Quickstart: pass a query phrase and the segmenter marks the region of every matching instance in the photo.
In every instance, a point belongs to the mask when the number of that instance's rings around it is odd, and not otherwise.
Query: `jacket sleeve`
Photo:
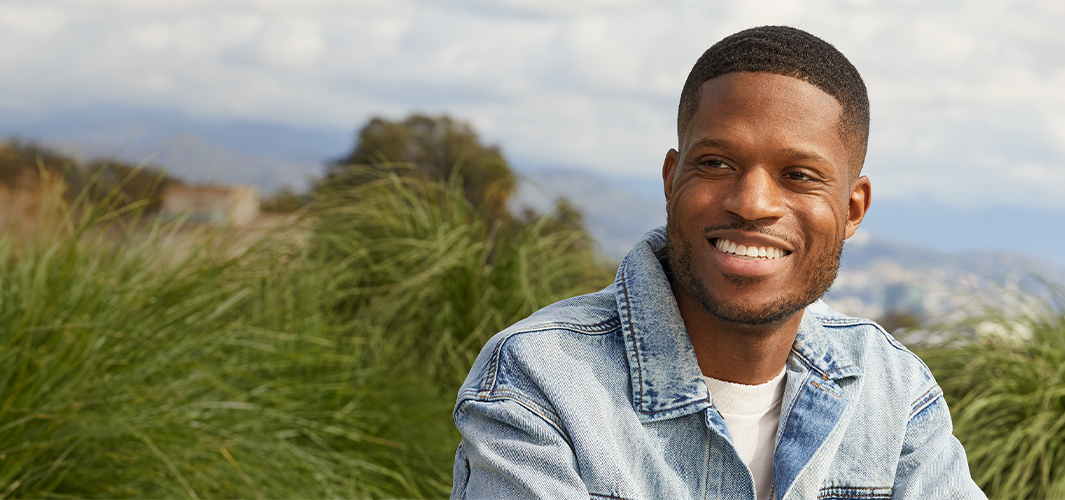
[[[452,499],[517,498],[588,499],[589,495],[577,471],[577,463],[571,446],[560,430],[544,416],[540,415],[542,408],[530,409],[511,398],[491,401],[469,400],[460,403],[455,412],[455,423],[463,437],[455,458]]]
[[[951,417],[946,403],[941,394],[926,406],[919,409],[909,420],[898,466],[892,498],[901,499],[987,499],[972,479],[963,447],[953,435]]]

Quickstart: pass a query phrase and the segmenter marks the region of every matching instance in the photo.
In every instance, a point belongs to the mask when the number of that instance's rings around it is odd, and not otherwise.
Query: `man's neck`
[[[801,310],[783,321],[767,325],[746,325],[727,321],[709,313],[698,301],[674,284],[674,293],[702,373],[706,376],[725,381],[750,385],[760,384],[770,380],[783,369],[797,333],[802,316]]]

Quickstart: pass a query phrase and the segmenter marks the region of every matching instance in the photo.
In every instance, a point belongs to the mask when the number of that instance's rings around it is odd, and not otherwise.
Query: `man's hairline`
[[[857,181],[861,176],[867,151],[868,138],[866,138],[866,147],[857,163],[857,167],[851,165],[852,147],[848,141],[843,118],[846,114],[846,107],[837,97],[830,94],[807,80],[791,75],[771,71],[759,70],[755,71],[745,70],[731,70],[703,81],[694,94],[694,105],[695,111],[684,126],[684,135],[687,136],[701,103],[702,88],[709,82],[718,78],[735,73],[762,73],[770,75],[777,75],[792,78],[813,86],[830,97],[840,106],[840,110],[836,125],[839,138],[848,152],[848,167],[847,172],[851,184]],[[683,162],[684,144],[684,139],[678,135],[678,166],[674,175],[674,183],[681,170],[679,163]]]

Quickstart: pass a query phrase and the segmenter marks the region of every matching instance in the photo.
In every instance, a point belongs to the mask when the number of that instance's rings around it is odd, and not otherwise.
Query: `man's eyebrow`
[[[735,149],[730,141],[722,139],[702,139],[692,144],[692,145],[689,149],[701,148],[701,147],[722,149],[725,150],[730,150]]]
[[[823,156],[813,151],[796,149],[794,148],[786,148],[779,152],[780,156],[792,161],[811,161],[819,163],[830,164],[831,162]]]
[[[827,158],[813,151],[793,148],[784,148],[778,152],[778,155],[791,161],[809,161],[826,164],[832,163]],[[703,139],[694,143],[689,149],[704,148],[714,148],[728,151],[736,149],[733,143],[724,139]]]

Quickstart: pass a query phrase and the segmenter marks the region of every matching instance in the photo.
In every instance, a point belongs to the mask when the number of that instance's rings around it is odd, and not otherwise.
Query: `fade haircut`
[[[688,76],[682,91],[678,113],[678,140],[683,145],[685,132],[699,107],[701,86],[708,80],[731,72],[765,72],[797,78],[817,87],[837,100],[842,108],[839,126],[840,136],[848,150],[851,172],[857,176],[861,169],[867,149],[869,130],[869,103],[865,84],[855,67],[832,45],[817,37],[799,29],[783,26],[765,26],[748,29],[728,36],[707,49],[694,66]]]

